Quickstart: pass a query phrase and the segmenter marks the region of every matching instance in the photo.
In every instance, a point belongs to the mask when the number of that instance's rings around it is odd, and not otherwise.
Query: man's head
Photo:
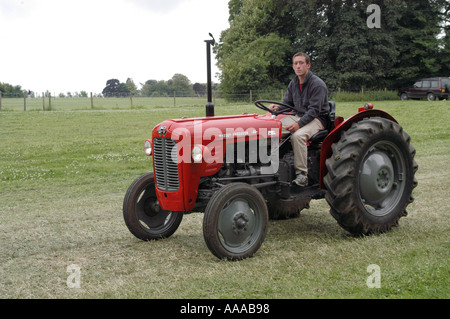
[[[311,66],[310,57],[306,54],[302,52],[297,52],[293,57],[293,68],[297,76],[302,80],[304,79],[309,71]]]

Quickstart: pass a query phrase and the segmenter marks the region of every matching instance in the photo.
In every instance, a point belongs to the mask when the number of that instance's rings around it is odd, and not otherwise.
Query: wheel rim
[[[261,218],[255,205],[249,200],[242,197],[238,197],[227,202],[226,204],[220,213],[218,223],[218,231],[219,239],[223,247],[232,253],[241,253],[246,251],[257,241],[260,236],[262,231],[261,222]]]
[[[144,230],[152,233],[157,232],[161,232],[169,228],[171,224],[173,213],[169,211],[162,210],[159,205],[156,197],[154,193],[154,185],[151,185],[142,191],[137,198],[136,203],[136,215],[139,223]]]
[[[365,155],[362,162],[359,179],[360,199],[369,214],[379,217],[387,215],[394,210],[401,199],[405,188],[406,172],[406,165],[399,149],[394,143],[383,141],[374,145]]]

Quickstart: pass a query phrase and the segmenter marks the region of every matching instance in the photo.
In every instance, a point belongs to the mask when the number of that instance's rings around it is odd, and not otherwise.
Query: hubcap
[[[239,235],[243,233],[248,230],[248,223],[250,219],[249,218],[246,214],[242,212],[237,212],[239,213],[236,213],[233,219],[232,228],[234,234]]]
[[[383,141],[374,145],[366,154],[362,162],[361,168],[359,172],[359,188],[361,201],[369,213],[379,217],[387,215],[394,209],[401,199],[405,185],[406,165],[400,151],[396,145],[387,141]]]
[[[228,250],[235,251],[245,250],[245,247],[249,244],[251,244],[255,234],[257,219],[253,210],[245,199],[240,198],[232,200],[227,207],[222,210],[219,216],[218,227],[219,236],[222,243]]]
[[[378,204],[382,201],[391,190],[393,185],[394,171],[392,162],[386,154],[379,151],[373,151],[367,158],[364,163],[360,177],[361,193],[362,197],[365,199],[366,203],[373,205]]]
[[[146,230],[156,229],[160,229],[166,226],[169,219],[171,215],[171,212],[161,210],[155,195],[153,195],[152,191],[152,187],[147,188],[149,189],[145,189],[139,198],[136,204],[136,208],[138,219],[141,225]]]

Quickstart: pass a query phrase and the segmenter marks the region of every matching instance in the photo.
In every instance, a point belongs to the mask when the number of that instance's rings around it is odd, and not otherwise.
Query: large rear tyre
[[[178,228],[183,218],[183,212],[174,212],[162,210],[158,202],[156,195],[154,177],[154,173],[148,173],[137,178],[130,186],[125,196],[123,206],[123,216],[126,224],[131,233],[141,240],[153,240],[166,238],[171,236]]]
[[[223,187],[214,194],[207,205],[204,215],[203,228],[204,239],[208,248],[214,255],[220,259],[237,260],[244,259],[252,256],[257,252],[265,238],[267,232],[268,220],[268,210],[264,199],[260,192],[254,187],[244,183],[232,183]]]
[[[407,215],[406,207],[413,201],[412,190],[418,185],[414,175],[418,168],[418,166],[414,159],[415,149],[410,143],[410,137],[397,123],[383,118],[373,117],[353,124],[351,128],[342,133],[341,139],[336,143],[332,145],[333,154],[326,162],[328,173],[323,180],[328,191],[325,197],[331,208],[330,211],[332,215],[343,228],[355,235],[364,235],[389,231],[392,227],[397,226],[400,218]]]

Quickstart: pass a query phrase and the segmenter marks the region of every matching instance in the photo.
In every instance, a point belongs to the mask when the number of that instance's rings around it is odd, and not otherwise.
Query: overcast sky
[[[147,80],[167,80],[177,73],[185,74],[192,82],[206,83],[207,78],[206,63],[206,40],[210,31],[218,41],[221,32],[229,27],[228,18],[228,0],[0,0],[0,82],[6,82],[40,94],[48,90],[54,94],[83,91],[101,93],[108,79],[115,78],[123,82],[128,78],[132,78],[138,87]],[[213,81],[217,82],[215,60],[213,55]]]

